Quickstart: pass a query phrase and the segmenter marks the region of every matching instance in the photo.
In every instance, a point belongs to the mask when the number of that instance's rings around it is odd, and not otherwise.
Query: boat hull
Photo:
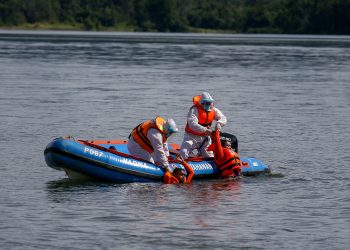
[[[80,179],[85,177],[91,179],[121,183],[138,182],[161,182],[164,174],[160,168],[152,163],[136,159],[126,154],[127,152],[126,142],[113,142],[107,141],[96,144],[98,147],[91,146],[92,144],[87,145],[81,142],[70,139],[58,138],[48,144],[44,152],[46,164],[50,167],[57,170],[64,170],[71,179]],[[203,161],[189,162],[195,173],[194,179],[207,178],[218,178],[218,172],[212,160]],[[241,158],[242,162],[246,162],[246,166],[242,168],[242,174],[247,176],[265,173],[269,173],[270,169],[262,162],[254,158]],[[184,169],[182,165],[178,163],[170,163],[171,168],[179,167]],[[114,148],[117,152],[108,152],[108,148]]]

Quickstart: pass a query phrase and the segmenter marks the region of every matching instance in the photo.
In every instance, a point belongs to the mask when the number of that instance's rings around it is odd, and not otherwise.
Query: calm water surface
[[[349,249],[350,245],[350,79],[350,37],[206,35],[51,32],[16,32],[0,31],[0,171],[0,249],[274,249]],[[216,100],[216,105],[229,118],[225,131],[238,135],[242,156],[260,158],[272,168],[272,176],[245,178],[239,181],[218,180],[196,181],[189,185],[82,183],[69,181],[64,174],[47,167],[43,155],[44,148],[55,137],[70,135],[83,139],[125,139],[135,125],[156,115],[173,117],[183,132],[186,116],[192,97],[208,90]],[[179,133],[171,141],[181,143],[183,133]]]

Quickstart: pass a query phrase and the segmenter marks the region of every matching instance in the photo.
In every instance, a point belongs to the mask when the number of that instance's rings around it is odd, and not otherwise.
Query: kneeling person
[[[127,145],[129,153],[133,156],[141,158],[152,163],[157,164],[165,171],[170,171],[168,161],[169,151],[168,147],[167,140],[172,134],[178,132],[178,129],[173,119],[166,120],[161,117],[156,117],[155,119],[146,121],[142,123],[132,130],[129,140]]]
[[[214,106],[214,100],[209,93],[203,91],[202,95],[194,96],[193,99],[193,105],[190,109],[187,116],[187,123],[185,128],[185,132],[182,144],[180,149],[180,153],[183,158],[187,158],[193,155],[193,151],[196,149],[201,157],[212,157],[211,152],[207,149],[211,143],[210,135],[212,132],[211,126],[213,121],[216,121],[218,127],[220,128],[226,124],[227,120],[226,118],[220,110]]]

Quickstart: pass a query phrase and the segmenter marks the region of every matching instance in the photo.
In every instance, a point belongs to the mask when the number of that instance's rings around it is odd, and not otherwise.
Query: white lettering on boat
[[[152,169],[153,168],[149,166],[144,162],[139,161],[132,159],[127,158],[112,156],[110,155],[108,156],[109,160],[115,161],[120,163],[137,167]],[[89,154],[94,156],[101,157],[103,156],[103,152],[92,148],[86,147],[84,147],[84,153],[89,153]]]
[[[95,156],[100,157],[103,155],[103,152],[102,152],[98,150],[93,149],[88,147],[84,147],[84,153],[88,153]]]
[[[151,168],[144,162],[138,161],[133,159],[125,158],[121,157],[109,156],[109,160],[111,160],[116,161],[120,163],[137,167],[147,168]]]

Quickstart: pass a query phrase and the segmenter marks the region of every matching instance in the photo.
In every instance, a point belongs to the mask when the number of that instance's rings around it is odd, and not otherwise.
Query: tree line
[[[237,33],[267,33],[302,34],[350,34],[350,0],[345,0],[0,0],[0,27],[13,27],[45,23],[52,27],[72,27],[85,30],[119,30],[173,32],[219,31]]]

